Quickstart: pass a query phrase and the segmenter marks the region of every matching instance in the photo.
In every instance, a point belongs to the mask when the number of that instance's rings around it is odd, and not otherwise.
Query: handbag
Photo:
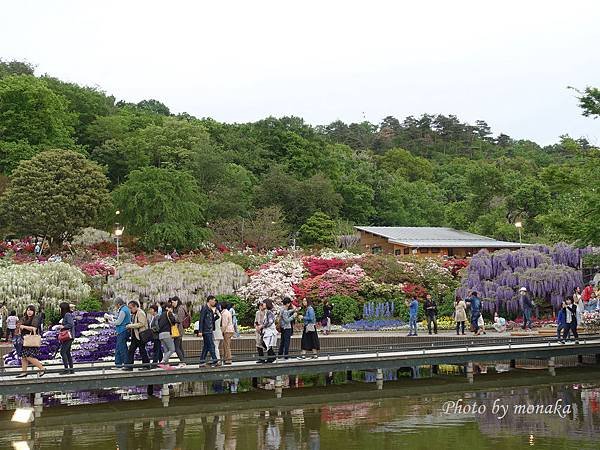
[[[180,334],[178,326],[176,324],[171,326],[171,336],[175,338],[178,337],[180,337]]]
[[[28,334],[23,337],[23,347],[36,348],[42,347],[41,346],[41,336],[37,334]]]
[[[154,333],[152,329],[146,329],[146,330],[139,332],[139,338],[141,342],[145,344],[154,340]]]
[[[60,331],[58,335],[58,341],[61,343],[67,342],[73,339],[72,335],[70,331],[66,329],[64,329]]]

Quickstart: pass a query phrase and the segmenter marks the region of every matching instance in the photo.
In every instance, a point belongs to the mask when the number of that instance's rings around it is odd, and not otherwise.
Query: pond
[[[482,390],[466,387],[453,393],[425,394],[385,398],[386,391],[373,391],[372,400],[330,401],[324,390],[309,398],[321,400],[307,404],[299,398],[297,406],[269,397],[268,403],[255,401],[251,394],[211,396],[213,401],[229,403],[218,413],[206,413],[207,408],[219,412],[219,407],[200,406],[206,397],[183,398],[166,408],[157,403],[119,401],[98,406],[99,410],[92,412],[84,409],[75,417],[77,407],[45,409],[42,418],[33,425],[11,426],[0,434],[0,449],[118,449],[122,450],[153,449],[362,449],[484,449],[501,448],[505,450],[531,447],[546,449],[597,449],[600,436],[600,384],[594,383],[563,383]],[[308,397],[317,388],[303,388]],[[232,410],[229,402],[240,402]]]

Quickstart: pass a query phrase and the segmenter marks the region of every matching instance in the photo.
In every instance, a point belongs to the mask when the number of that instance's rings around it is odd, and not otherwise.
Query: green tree
[[[2,196],[1,205],[5,220],[12,230],[22,235],[44,236],[59,243],[72,237],[82,228],[95,225],[101,213],[110,203],[107,187],[108,181],[98,165],[88,160],[81,154],[67,150],[50,150],[38,154],[30,160],[21,162],[13,172],[10,185]]]
[[[391,174],[395,174],[404,178],[410,181],[422,180],[431,180],[433,177],[433,166],[427,159],[413,155],[408,151],[401,148],[396,148],[387,151],[383,156],[379,157],[378,162],[380,169],[384,170]]]
[[[304,245],[332,246],[335,242],[335,238],[334,233],[336,226],[335,222],[326,214],[320,211],[316,211],[300,228],[299,233],[300,242]]]
[[[573,88],[580,96],[578,97],[579,105],[582,110],[582,115],[589,117],[600,117],[600,89],[594,87],[588,86],[582,91]]]
[[[28,63],[14,60],[10,61],[5,61],[0,58],[0,79],[8,76],[15,75],[34,75],[34,66]]]
[[[154,99],[150,99],[148,100],[143,100],[137,103],[137,107],[143,110],[149,111],[160,115],[169,116],[171,115],[169,108],[166,105],[159,101]]]
[[[0,79],[0,140],[13,142],[24,141],[32,145],[38,145],[42,144],[48,147],[72,147],[74,143],[71,137],[74,131],[75,115],[69,111],[67,99],[54,93],[48,86],[46,82],[29,75],[19,75],[17,76],[10,76]]]
[[[201,193],[194,178],[187,172],[164,168],[146,167],[132,171],[125,182],[113,192],[115,207],[121,211],[121,216],[128,232],[141,238],[142,245],[147,249],[157,249],[170,250],[174,248],[185,250],[198,247],[207,234],[203,217],[206,199]]]

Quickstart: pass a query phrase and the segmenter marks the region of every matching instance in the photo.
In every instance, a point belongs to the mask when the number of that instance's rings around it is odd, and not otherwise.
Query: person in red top
[[[581,297],[584,302],[588,302],[590,300],[591,296],[594,291],[594,289],[591,283],[589,283],[584,289],[581,295]]]

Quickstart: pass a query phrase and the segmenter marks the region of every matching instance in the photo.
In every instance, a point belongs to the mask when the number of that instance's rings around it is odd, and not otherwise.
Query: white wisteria
[[[64,301],[71,303],[76,303],[83,299],[88,298],[90,294],[90,288],[85,282],[85,274],[75,266],[60,262],[49,262],[44,264],[33,263],[4,267],[0,268],[0,301],[6,301],[10,309],[15,309],[18,314],[22,314],[28,305],[32,304],[36,306],[41,303],[47,308],[57,308],[60,303]]]
[[[118,268],[117,272],[114,276],[110,276],[104,288],[104,295],[107,300],[120,297],[127,301],[132,300],[139,300],[140,296],[146,300],[152,302],[165,301],[174,296],[178,296],[183,303],[190,302],[195,305],[202,303],[209,294],[217,295],[226,294],[231,294],[249,280],[242,267],[229,262],[217,264],[206,265],[189,262],[165,262],[142,267],[132,264],[124,264]]]
[[[110,242],[112,239],[111,234],[103,230],[96,229],[91,227],[88,227],[81,230],[73,239],[72,243],[76,245],[90,246],[96,244],[103,242]]]

